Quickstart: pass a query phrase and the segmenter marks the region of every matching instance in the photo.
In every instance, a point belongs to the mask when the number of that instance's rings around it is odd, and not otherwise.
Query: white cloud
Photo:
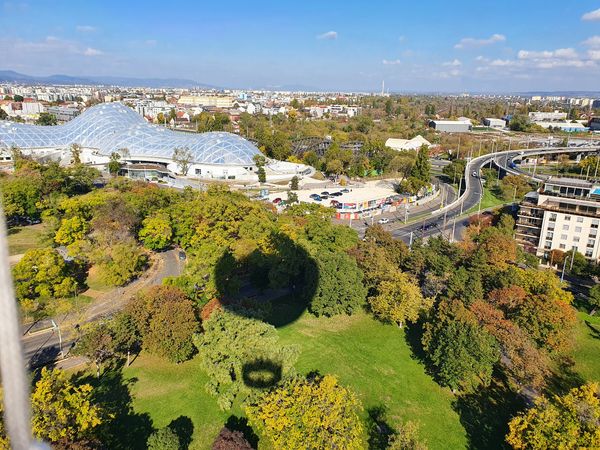
[[[543,50],[545,51],[536,51],[520,50],[517,55],[519,59],[525,60],[529,59],[533,60],[546,59],[551,59],[555,58],[560,59],[575,59],[580,58],[576,51],[572,48],[563,48],[561,49],[557,49],[553,51]]]
[[[581,43],[584,45],[588,47],[595,48],[600,48],[600,35],[596,35],[590,37]]]
[[[328,31],[317,36],[317,39],[322,40],[333,40],[337,39],[338,35],[339,34],[335,31]]]
[[[582,17],[582,20],[587,21],[600,21],[600,7],[599,9],[585,13]]]
[[[506,59],[496,59],[489,62],[490,67],[491,66],[498,67],[506,67],[513,66],[517,63],[515,61]]]
[[[86,56],[99,56],[104,54],[102,51],[89,47],[83,51],[83,54]]]
[[[385,65],[396,65],[401,64],[401,61],[399,59],[391,60],[384,59],[382,62]]]
[[[501,34],[494,34],[488,38],[481,39],[469,38],[464,38],[459,41],[453,48],[460,49],[476,47],[480,47],[500,42],[504,42],[507,38]]]
[[[98,29],[97,28],[89,25],[78,25],[75,29],[79,32],[85,33],[94,32]]]
[[[589,50],[588,52],[588,56],[591,60],[596,61],[600,61],[600,50]]]
[[[153,39],[149,39],[145,41],[144,40],[145,45],[150,46],[155,46],[157,44],[157,40]]]
[[[462,63],[460,60],[456,59],[455,59],[451,61],[445,62],[441,65],[446,66],[458,67],[462,65]]]

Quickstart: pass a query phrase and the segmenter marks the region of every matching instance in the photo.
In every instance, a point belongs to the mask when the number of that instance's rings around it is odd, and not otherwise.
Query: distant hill
[[[220,89],[219,87],[202,83],[192,80],[172,78],[163,79],[157,78],[141,78],[106,76],[71,76],[62,74],[58,74],[47,76],[34,76],[23,74],[10,70],[0,70],[0,82],[10,82],[28,84],[53,85],[109,85],[127,87],[144,87],[159,88],[163,87],[180,88],[186,88],[199,87],[211,89]]]

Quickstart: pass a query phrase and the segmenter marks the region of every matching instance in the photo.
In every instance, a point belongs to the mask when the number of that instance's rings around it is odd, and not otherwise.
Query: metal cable
[[[19,321],[8,255],[7,228],[2,206],[0,203],[0,372],[3,388],[3,397],[5,413],[5,421],[11,446],[15,450],[29,450],[40,447],[32,441],[30,426],[30,414],[28,392],[29,378],[25,370],[19,325]]]

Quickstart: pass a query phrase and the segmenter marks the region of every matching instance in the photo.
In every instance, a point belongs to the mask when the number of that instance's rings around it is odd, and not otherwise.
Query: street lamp
[[[562,274],[561,275],[560,281],[563,282],[564,278],[566,265],[567,261],[571,256],[572,255],[567,255],[569,256],[566,256],[563,262]]]
[[[64,357],[64,355],[62,347],[62,337],[61,333],[60,328],[52,318],[51,322],[53,327],[53,330],[57,330],[58,332],[59,342],[59,346],[60,356],[62,360]]]

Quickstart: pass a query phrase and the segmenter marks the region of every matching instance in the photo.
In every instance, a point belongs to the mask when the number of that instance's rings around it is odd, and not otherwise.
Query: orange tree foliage
[[[335,376],[327,375],[310,380],[296,379],[263,395],[257,402],[247,407],[246,412],[251,423],[259,430],[275,449],[283,450],[333,448],[350,450],[366,448],[362,436],[363,427],[358,414],[361,409],[360,404],[354,393],[339,384]]]

